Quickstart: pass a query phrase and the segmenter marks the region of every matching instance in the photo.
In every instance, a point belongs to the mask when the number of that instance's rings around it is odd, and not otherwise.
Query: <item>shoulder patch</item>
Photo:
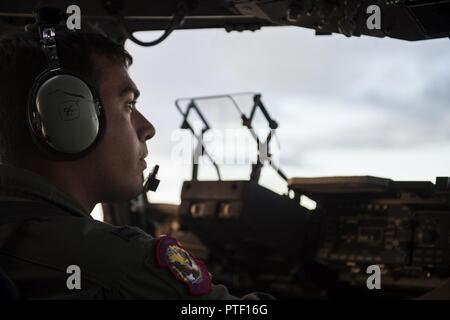
[[[176,239],[167,236],[163,236],[158,239],[156,246],[156,258],[158,266],[169,270],[178,280],[188,286],[189,292],[190,295],[199,296],[208,294],[212,291],[211,282],[211,276],[207,269],[205,264],[200,260],[195,258],[185,249],[184,249]]]

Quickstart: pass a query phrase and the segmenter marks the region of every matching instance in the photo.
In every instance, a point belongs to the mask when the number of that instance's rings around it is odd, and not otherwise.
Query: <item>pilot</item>
[[[148,154],[145,142],[155,136],[155,129],[136,107],[139,91],[127,72],[133,58],[123,47],[100,35],[82,32],[55,32],[51,29],[9,34],[0,38],[0,266],[16,286],[22,299],[237,299],[222,285],[213,284],[213,279],[203,262],[195,258],[175,239],[166,236],[154,238],[137,228],[125,226],[114,226],[94,220],[89,214],[97,203],[127,201],[142,193],[144,161]],[[256,293],[244,296],[245,299],[256,299],[262,296]]]

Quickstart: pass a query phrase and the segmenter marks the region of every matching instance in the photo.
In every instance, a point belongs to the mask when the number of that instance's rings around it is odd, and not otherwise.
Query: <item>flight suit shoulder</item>
[[[33,250],[36,255],[33,259],[41,259],[45,256],[46,263],[55,265],[59,268],[64,269],[71,265],[77,266],[81,271],[82,276],[92,281],[96,281],[104,287],[119,292],[124,298],[137,299],[179,299],[210,294],[210,276],[203,264],[195,259],[173,239],[168,237],[154,238],[138,228],[126,226],[114,226],[90,219],[54,216],[38,220],[31,224],[29,232],[39,236],[34,243],[40,243],[40,248],[47,248],[45,252]]]
[[[158,238],[154,238],[138,228],[125,226],[120,227],[114,226],[91,219],[77,217],[59,216],[54,216],[22,223],[20,227],[20,232],[27,235],[20,243],[20,248],[14,247],[21,252],[23,258],[41,265],[45,265],[63,272],[70,266],[75,266],[79,268],[82,278],[97,283],[107,291],[118,293],[118,297],[126,299],[235,299],[224,286],[212,284],[211,276],[204,263],[191,255],[176,239],[165,236]]]

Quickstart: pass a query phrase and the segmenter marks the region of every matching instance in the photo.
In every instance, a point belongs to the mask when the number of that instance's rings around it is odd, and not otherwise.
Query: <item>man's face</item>
[[[99,93],[106,115],[106,129],[104,137],[92,154],[92,164],[96,164],[97,168],[92,168],[95,173],[95,185],[102,191],[99,191],[102,202],[113,202],[129,200],[142,192],[143,176],[143,170],[147,167],[144,159],[148,153],[145,142],[154,136],[155,130],[151,123],[134,107],[139,94],[136,86],[129,76],[126,67],[114,63],[103,57],[94,57],[100,70]]]

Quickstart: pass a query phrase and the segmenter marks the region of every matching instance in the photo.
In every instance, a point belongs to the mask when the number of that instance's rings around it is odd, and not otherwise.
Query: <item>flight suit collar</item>
[[[58,188],[43,177],[24,169],[4,164],[0,164],[0,199],[8,199],[35,200],[42,201],[53,204],[74,215],[92,218],[76,201],[75,199],[65,192]]]

